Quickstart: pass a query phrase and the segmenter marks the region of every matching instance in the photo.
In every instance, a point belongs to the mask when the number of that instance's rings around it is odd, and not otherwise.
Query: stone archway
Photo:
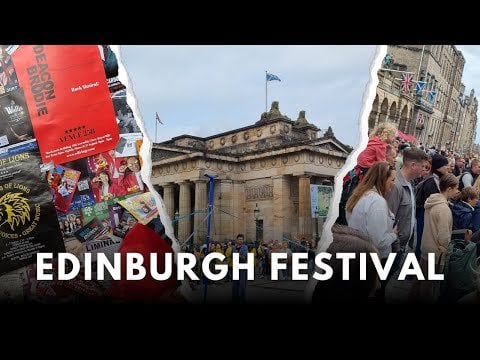
[[[397,105],[395,101],[393,101],[390,107],[388,119],[390,122],[395,123],[397,122],[397,111],[396,107]]]
[[[401,112],[400,119],[398,127],[398,130],[405,132],[406,124],[407,126],[408,108],[405,104]]]
[[[388,99],[386,98],[385,97],[381,105],[379,119],[379,123],[386,121],[386,120],[388,113]]]
[[[414,113],[413,107],[411,110],[410,108],[409,114],[408,125],[406,129],[405,130],[406,133],[413,135],[415,131],[415,125],[416,125],[414,120],[413,111]]]
[[[379,98],[378,94],[377,94],[374,101],[372,105],[372,109],[369,116],[368,125],[369,130],[371,130],[375,127],[376,123],[376,119],[378,114],[378,108]]]

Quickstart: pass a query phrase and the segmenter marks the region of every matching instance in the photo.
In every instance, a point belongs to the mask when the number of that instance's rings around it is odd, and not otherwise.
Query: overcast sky
[[[358,125],[363,93],[369,79],[369,72],[375,51],[375,46],[178,46],[121,46],[122,60],[129,74],[142,117],[153,140],[155,134],[155,111],[164,123],[158,127],[158,142],[183,134],[206,136],[254,124],[265,110],[265,69],[276,75],[282,80],[268,82],[268,110],[272,101],[279,100],[281,112],[295,121],[300,110],[305,110],[307,119],[323,130],[331,125],[337,138],[354,147],[359,141]],[[462,80],[469,92],[472,87],[476,89],[476,95],[480,96],[480,46],[457,46],[467,59]],[[480,142],[479,131],[476,142]]]
[[[354,147],[359,141],[358,124],[361,110],[363,93],[369,80],[370,69],[375,53],[375,46],[178,46],[121,46],[122,60],[129,74],[143,120],[152,139],[155,135],[155,111],[164,124],[158,126],[158,141],[164,141],[178,135],[189,134],[204,137],[254,124],[265,110],[265,70],[276,75],[282,80],[268,82],[268,110],[272,101],[279,101],[280,111],[293,120],[297,119],[300,110],[305,110],[308,121],[323,129],[331,125],[337,139]]]
[[[462,81],[466,87],[466,92],[468,96],[473,87],[475,91],[475,95],[479,100],[480,92],[480,45],[470,45],[466,46],[462,45],[457,47],[462,53],[464,56],[466,61],[463,74]],[[477,134],[476,143],[480,143],[480,133],[477,129]]]

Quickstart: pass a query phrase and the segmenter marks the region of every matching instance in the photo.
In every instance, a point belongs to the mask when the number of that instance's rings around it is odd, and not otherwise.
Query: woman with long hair
[[[393,242],[397,240],[396,226],[394,229],[394,217],[389,209],[385,198],[386,194],[390,192],[394,184],[396,172],[392,166],[386,162],[376,162],[370,169],[347,201],[346,208],[346,214],[348,226],[358,230],[365,234],[372,242],[378,250],[381,259],[386,259],[391,252],[391,246]]]

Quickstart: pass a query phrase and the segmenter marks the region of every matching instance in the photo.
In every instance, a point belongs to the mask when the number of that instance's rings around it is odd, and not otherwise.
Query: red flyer
[[[108,87],[103,63],[97,45],[22,45],[12,55],[20,87],[23,89],[35,136],[38,142],[43,162],[63,163],[114,149],[119,139],[119,133],[113,105]]]

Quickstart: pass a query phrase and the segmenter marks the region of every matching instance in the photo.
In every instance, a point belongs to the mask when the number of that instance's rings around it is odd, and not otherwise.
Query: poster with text
[[[327,217],[330,206],[330,203],[333,196],[333,186],[310,184],[311,198],[311,212],[312,218],[323,218]]]
[[[38,151],[8,156],[0,159],[0,274],[8,272],[36,262],[36,252],[49,252],[56,253],[65,251],[64,245],[52,199],[51,192],[43,174],[38,170],[41,160]]]
[[[14,66],[12,60],[11,54],[16,48],[16,46],[10,45],[0,45],[0,95],[10,91],[14,90],[18,88],[18,81]]]
[[[33,139],[34,135],[29,114],[22,89],[18,89],[0,96],[0,147],[16,144]]]
[[[59,165],[47,172],[47,181],[54,194],[54,202],[56,209],[63,212],[67,212],[69,209],[81,174],[80,171],[68,168],[64,166]]]
[[[59,164],[74,160],[115,148],[119,138],[119,133],[114,110],[106,80],[106,75],[98,46],[94,45],[21,45],[12,55],[19,83],[24,93],[34,131],[40,150],[43,162],[52,162]]]

